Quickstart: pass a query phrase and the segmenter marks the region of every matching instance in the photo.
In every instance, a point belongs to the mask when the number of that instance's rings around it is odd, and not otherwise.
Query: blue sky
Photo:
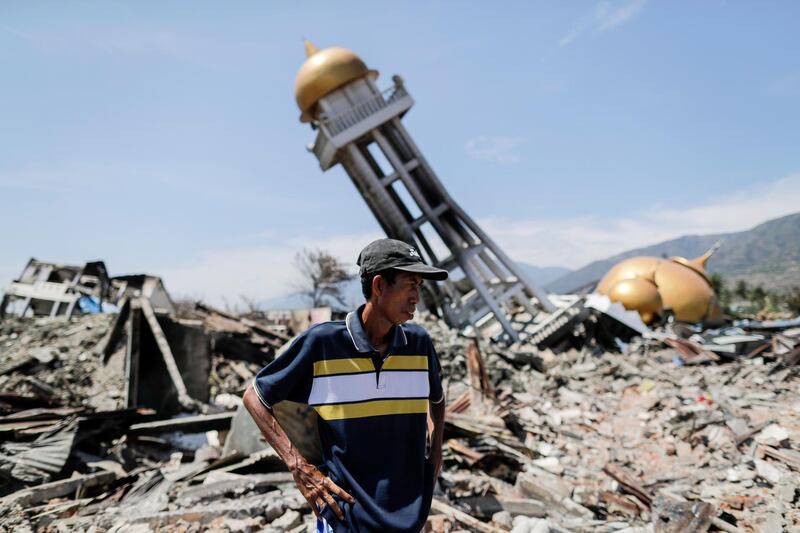
[[[15,277],[30,256],[63,262],[105,259],[112,273],[145,272],[163,275],[171,292],[218,301],[244,294],[262,300],[285,292],[294,275],[291,259],[301,247],[324,247],[351,262],[362,245],[381,232],[341,167],[323,174],[304,146],[314,138],[308,126],[300,123],[293,97],[294,76],[304,59],[302,37],[322,46],[350,47],[382,75],[378,85],[387,85],[392,74],[401,73],[417,104],[403,120],[451,193],[515,259],[538,265],[575,267],[626,249],[685,234],[739,230],[800,209],[800,53],[796,27],[800,9],[798,2],[673,2],[636,0],[615,2],[280,2],[5,2],[0,5],[0,195],[3,217],[0,284]]]

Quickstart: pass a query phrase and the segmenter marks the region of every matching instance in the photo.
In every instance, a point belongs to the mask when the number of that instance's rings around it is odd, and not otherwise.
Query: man
[[[444,416],[444,405],[439,363],[430,337],[419,325],[403,324],[413,318],[423,279],[445,280],[448,272],[426,265],[412,246],[398,240],[382,239],[365,246],[357,259],[366,303],[343,320],[319,324],[302,333],[284,353],[260,371],[244,396],[244,404],[267,440],[292,472],[296,484],[318,518],[318,532],[420,532],[429,513],[434,485],[440,469]],[[271,406],[285,399],[307,403],[316,410],[324,463],[318,468],[308,463],[297,451],[273,415]],[[433,421],[433,432],[427,435],[429,412]],[[430,443],[430,453],[426,456],[426,438]]]

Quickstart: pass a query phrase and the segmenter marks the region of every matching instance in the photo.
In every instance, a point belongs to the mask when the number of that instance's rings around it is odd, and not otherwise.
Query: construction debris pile
[[[112,315],[87,315],[78,320],[71,321],[63,317],[27,319],[8,317],[0,325],[0,413],[7,413],[26,408],[40,408],[56,406],[100,410],[112,410],[118,408],[124,387],[123,360],[123,350],[117,351],[106,363],[94,354],[93,350],[107,334]]]
[[[800,527],[800,397],[796,381],[800,372],[800,320],[773,323],[749,322],[748,327],[711,331],[685,338],[665,331],[656,339],[636,338],[616,353],[588,345],[556,354],[551,351],[484,349],[483,357],[475,344],[447,335],[445,328],[435,328],[448,377],[447,439],[441,486],[451,505],[498,528],[516,531],[663,531],[781,531]],[[451,528],[463,527],[455,514]],[[475,530],[490,531],[474,524]]]
[[[442,362],[448,403],[443,467],[427,529],[431,531],[611,531],[780,531],[800,526],[800,392],[797,387],[800,356],[799,321],[741,323],[734,327],[706,332],[683,326],[644,336],[615,337],[610,349],[606,335],[587,339],[582,348],[563,342],[558,352],[527,345],[480,344],[430,319],[424,323],[433,336]],[[314,531],[314,517],[278,458],[258,434],[238,400],[253,376],[290,337],[287,331],[197,305],[179,318],[149,314],[146,303],[132,299],[120,306],[120,313],[48,318],[6,318],[0,328],[0,530],[27,531]],[[149,405],[131,404],[131,381],[152,379],[145,368],[136,369],[136,349],[141,362],[169,352],[191,401],[179,406],[150,396]],[[302,407],[282,402],[278,415],[304,445],[315,438]],[[184,365],[183,344],[202,356],[202,361]],[[139,348],[130,338],[145,323],[152,331],[139,333]],[[201,368],[205,389],[194,382]]]

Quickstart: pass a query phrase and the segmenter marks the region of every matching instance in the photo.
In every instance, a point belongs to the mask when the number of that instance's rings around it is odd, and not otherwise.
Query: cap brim
[[[396,270],[417,274],[419,274],[423,278],[438,281],[442,281],[448,278],[448,271],[430,266],[423,263],[419,263],[417,264],[407,265],[392,267]]]

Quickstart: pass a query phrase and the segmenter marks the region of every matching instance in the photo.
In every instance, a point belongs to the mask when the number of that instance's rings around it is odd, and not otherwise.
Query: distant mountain
[[[580,269],[569,273],[546,285],[547,289],[553,292],[567,292],[599,280],[613,265],[624,259],[640,255],[662,257],[681,256],[691,259],[701,255],[718,241],[722,243],[720,249],[712,256],[707,265],[709,273],[720,273],[731,283],[743,278],[750,284],[759,284],[770,290],[779,290],[800,284],[800,212],[765,222],[747,231],[723,234],[685,236],[653,245],[628,251],[603,260],[593,262]]]
[[[540,287],[544,287],[549,283],[570,273],[570,269],[563,267],[541,267],[517,261],[517,264],[527,275],[533,283]]]

